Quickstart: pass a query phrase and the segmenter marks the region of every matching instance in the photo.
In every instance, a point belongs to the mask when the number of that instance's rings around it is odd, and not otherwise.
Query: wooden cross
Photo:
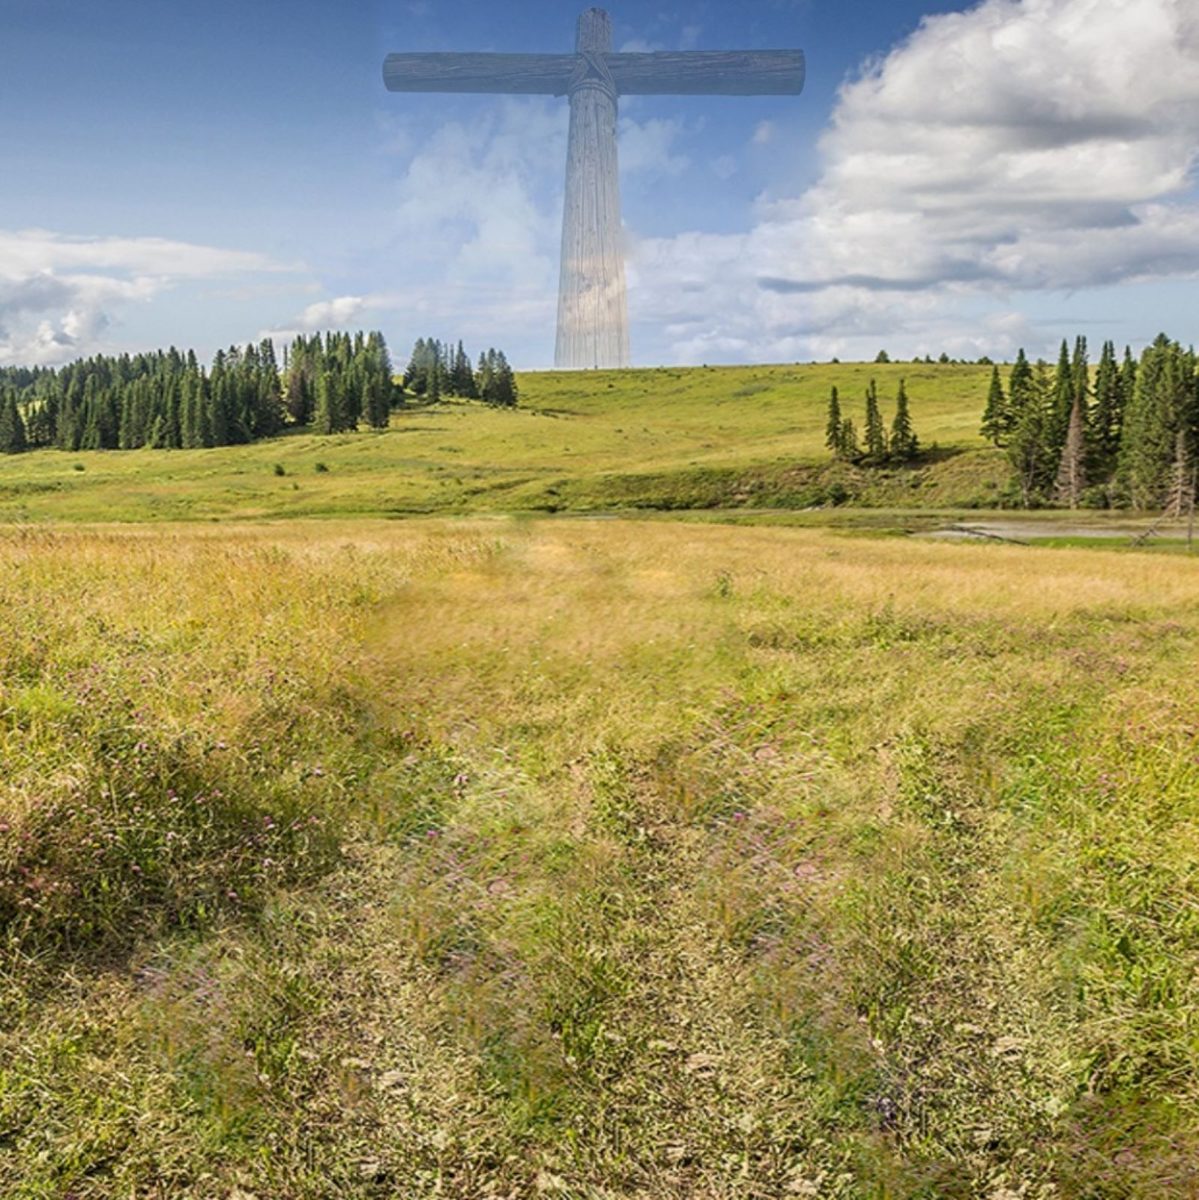
[[[806,63],[802,51],[612,53],[612,28],[609,13],[593,7],[579,18],[576,54],[548,55],[454,53],[392,54],[384,62],[384,81],[389,90],[399,92],[439,92],[569,96],[571,107],[555,363],[565,370],[629,365],[629,337],[617,157],[617,108],[620,95],[793,95],[802,92]]]

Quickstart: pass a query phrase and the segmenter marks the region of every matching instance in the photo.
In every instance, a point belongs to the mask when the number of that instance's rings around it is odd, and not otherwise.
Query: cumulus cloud
[[[280,326],[261,330],[257,337],[288,341],[305,334],[350,328],[358,329],[380,313],[402,311],[406,305],[403,293],[373,293],[366,295],[337,297],[312,303],[293,319]]]
[[[0,231],[0,361],[50,365],[100,348],[101,339],[124,307],[146,302],[182,282],[208,280],[282,269],[266,256],[156,238],[79,238],[43,230]]]
[[[307,306],[301,315],[299,322],[301,328],[311,330],[342,327],[351,323],[363,313],[368,303],[367,297],[357,296],[344,296],[334,299],[315,303]]]
[[[670,321],[677,358],[700,354],[811,356],[867,350],[880,336],[917,343],[933,338],[1007,351],[1020,325],[1011,318],[1011,294],[1089,288],[1199,275],[1199,208],[1193,190],[1199,154],[1199,11],[1191,0],[987,0],[969,11],[926,18],[916,33],[844,87],[821,146],[823,173],[806,195],[759,204],[757,226],[742,236],[687,235],[641,243],[636,258],[636,308],[644,318]]]

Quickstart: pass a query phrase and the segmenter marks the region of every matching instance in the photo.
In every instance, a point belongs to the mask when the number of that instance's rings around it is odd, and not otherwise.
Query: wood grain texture
[[[802,51],[778,51],[710,52],[664,52],[645,54],[608,54],[609,66],[621,95],[665,95],[669,94],[756,95],[797,94],[803,90],[806,71],[805,57]]]
[[[626,95],[750,95],[799,94],[805,83],[805,59],[802,51],[755,52],[666,52],[647,54],[606,54],[606,59],[619,93]],[[429,54],[392,54],[385,60],[383,76],[386,87],[393,92],[431,92],[491,94],[566,95],[578,61],[577,55],[550,55],[433,53]]]
[[[391,54],[384,62],[383,77],[389,91],[414,93],[427,92],[547,95],[565,95],[578,60],[575,54],[555,55],[426,53],[422,54]]]
[[[630,354],[625,267],[623,251],[617,149],[617,101],[610,82],[581,70],[573,80],[562,244],[558,323],[555,362],[560,369],[618,368],[628,366]],[[580,16],[576,46],[580,54],[603,55],[611,48],[611,23],[607,13],[592,8]]]

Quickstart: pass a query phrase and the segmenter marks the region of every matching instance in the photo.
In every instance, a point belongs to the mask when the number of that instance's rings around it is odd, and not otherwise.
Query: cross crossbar
[[[775,51],[675,52],[603,55],[620,95],[792,95],[802,92],[806,70],[804,53],[798,50]],[[479,93],[564,96],[568,94],[579,59],[577,55],[542,55],[471,53],[390,54],[383,65],[385,87],[394,92]]]

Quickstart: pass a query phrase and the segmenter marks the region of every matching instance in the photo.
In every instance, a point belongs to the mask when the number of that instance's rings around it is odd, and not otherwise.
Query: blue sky
[[[685,5],[611,2],[618,49],[803,47],[810,73],[802,98],[632,98],[622,105],[622,173],[635,362],[782,361],[913,353],[1010,354],[1018,343],[1045,354],[1065,333],[1143,343],[1162,327],[1186,341],[1194,336],[1199,258],[1199,19],[1190,0],[988,0],[980,5],[874,0],[705,0]],[[0,78],[0,361],[56,362],[92,352],[191,344],[206,355],[222,344],[319,327],[382,327],[400,357],[418,334],[502,345],[519,366],[542,367],[551,361],[567,105],[552,99],[389,95],[380,84],[381,61],[389,50],[563,51],[571,47],[576,7],[547,2],[233,3],[228,0],[0,0],[6,67]]]

